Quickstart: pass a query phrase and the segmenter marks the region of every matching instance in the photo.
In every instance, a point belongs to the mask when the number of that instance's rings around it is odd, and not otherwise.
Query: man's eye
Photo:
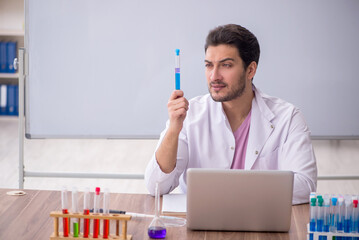
[[[208,63],[206,64],[205,65],[206,68],[211,67],[211,64]]]
[[[233,65],[229,64],[225,63],[224,62],[223,67],[229,68]]]

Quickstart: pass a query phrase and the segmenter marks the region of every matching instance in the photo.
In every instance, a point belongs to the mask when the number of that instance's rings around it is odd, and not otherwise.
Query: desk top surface
[[[49,215],[51,211],[61,211],[61,195],[59,191],[29,190],[24,190],[27,194],[23,196],[10,196],[6,194],[11,189],[0,189],[0,239],[20,239],[24,240],[29,239],[49,239],[53,231],[53,220]],[[289,233],[243,232],[226,232],[204,231],[193,231],[189,230],[185,227],[175,227],[167,228],[167,235],[166,239],[306,239],[306,227],[309,217],[309,204],[293,206],[292,210],[291,227]],[[116,209],[139,213],[154,214],[154,198],[149,195],[143,194],[122,194],[112,193],[110,200],[110,205],[111,209]],[[132,235],[134,240],[139,239],[148,239],[147,230],[151,218],[140,220],[131,220],[128,224],[128,234]],[[81,192],[79,202],[83,203],[83,197]]]

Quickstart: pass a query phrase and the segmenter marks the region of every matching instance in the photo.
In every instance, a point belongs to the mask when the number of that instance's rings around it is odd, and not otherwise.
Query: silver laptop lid
[[[248,231],[265,231],[284,232],[289,231],[291,223],[291,217],[293,186],[293,172],[289,171],[281,171],[275,170],[271,171],[241,170],[199,169],[189,169],[187,172],[187,225],[189,229],[207,230]]]

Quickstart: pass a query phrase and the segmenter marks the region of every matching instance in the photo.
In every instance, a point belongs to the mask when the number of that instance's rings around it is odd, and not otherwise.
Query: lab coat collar
[[[252,84],[252,87],[255,94],[255,100],[256,100],[258,104],[257,105],[259,108],[260,112],[261,112],[263,117],[264,117],[269,121],[271,121],[274,117],[275,116],[266,103],[265,103],[263,98],[265,95],[263,92],[256,88],[254,84]],[[252,102],[252,106],[253,108],[253,104]]]
[[[252,108],[250,129],[247,148],[246,154],[245,167],[248,170],[252,168],[260,153],[263,147],[267,141],[274,129],[274,126],[271,121],[274,117],[274,115],[265,102],[263,98],[263,93],[260,91],[253,85],[253,89],[255,94],[255,96],[252,101]]]

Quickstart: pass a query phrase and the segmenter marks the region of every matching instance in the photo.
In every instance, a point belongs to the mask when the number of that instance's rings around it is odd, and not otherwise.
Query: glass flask
[[[166,237],[166,229],[165,225],[160,218],[160,193],[159,184],[160,183],[156,182],[155,193],[155,216],[148,228],[148,234],[150,238],[157,239],[162,239]]]

